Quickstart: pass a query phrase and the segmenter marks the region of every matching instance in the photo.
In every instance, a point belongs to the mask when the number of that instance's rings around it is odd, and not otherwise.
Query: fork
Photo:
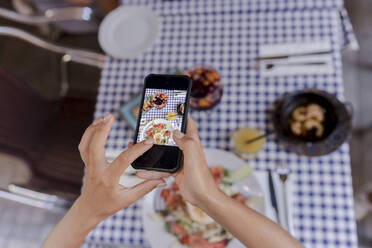
[[[290,231],[289,224],[288,206],[287,199],[287,191],[286,182],[289,176],[290,171],[287,165],[281,161],[279,159],[276,164],[276,171],[282,184],[282,194],[284,213],[284,218],[283,222],[284,228],[288,231]]]

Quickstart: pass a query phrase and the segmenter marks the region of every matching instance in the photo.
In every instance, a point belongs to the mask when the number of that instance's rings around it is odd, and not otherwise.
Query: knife
[[[273,181],[272,174],[271,170],[269,168],[268,171],[268,178],[269,186],[270,196],[271,204],[275,212],[277,221],[280,224],[279,212],[278,207],[277,201],[276,194]]]
[[[329,50],[326,50],[328,51],[309,52],[300,53],[294,54],[283,55],[273,56],[269,56],[257,57],[255,60],[257,61],[262,60],[266,60],[283,59],[287,59],[291,57],[297,57],[313,55],[318,55],[329,54],[333,51]]]

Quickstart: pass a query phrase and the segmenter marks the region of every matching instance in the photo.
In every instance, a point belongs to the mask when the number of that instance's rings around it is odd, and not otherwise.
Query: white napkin
[[[274,209],[271,204],[270,195],[269,185],[268,180],[268,176],[266,171],[255,171],[255,175],[258,180],[265,197],[266,216],[275,222],[278,223]],[[286,182],[287,186],[286,185],[287,193],[287,201],[289,221],[288,225],[290,230],[286,230],[294,236],[293,217],[294,212],[293,199],[293,177],[289,176]],[[284,202],[282,195],[282,186],[278,175],[272,172],[273,181],[277,200],[279,212],[279,218],[284,220],[284,210],[283,206]]]
[[[329,74],[333,73],[332,57],[332,53],[328,54],[314,55],[304,55],[280,59],[267,59],[259,61],[260,74],[265,77],[297,75],[310,75]],[[331,44],[329,40],[321,40],[317,41],[311,41],[294,43],[272,44],[260,45],[259,50],[259,57],[283,56],[288,55],[319,52],[326,52],[331,51]],[[321,62],[326,64],[316,65],[299,65],[302,63],[313,63],[316,62]],[[275,64],[273,68],[269,69],[265,67],[269,64]],[[286,66],[285,64],[291,64]]]

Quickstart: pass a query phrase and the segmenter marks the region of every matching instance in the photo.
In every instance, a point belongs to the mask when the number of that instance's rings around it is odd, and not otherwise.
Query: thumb
[[[148,180],[141,182],[143,183],[138,184],[131,188],[127,189],[128,191],[124,193],[124,197],[126,200],[127,201],[134,202],[141,198],[146,194],[158,186],[165,186],[166,184],[164,180],[162,179],[156,179],[152,180]]]
[[[173,133],[173,139],[177,145],[181,150],[184,150],[185,146],[184,144],[184,140],[183,140],[185,136],[186,135],[178,130],[174,130]]]

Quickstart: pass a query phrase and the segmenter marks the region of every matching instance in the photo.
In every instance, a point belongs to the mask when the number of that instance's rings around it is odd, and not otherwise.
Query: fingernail
[[[153,144],[154,142],[153,138],[149,138],[145,140],[144,143],[144,144],[149,145],[149,144]]]
[[[92,126],[96,126],[102,122],[102,118],[98,117],[100,118],[95,119],[93,123],[92,122]]]
[[[165,182],[162,182],[158,184],[157,187],[163,187],[167,185]]]
[[[110,113],[106,113],[103,119],[103,122],[106,123],[110,120],[112,115]]]
[[[183,138],[185,134],[177,130],[174,130],[173,132],[173,136],[177,139],[182,139]]]

